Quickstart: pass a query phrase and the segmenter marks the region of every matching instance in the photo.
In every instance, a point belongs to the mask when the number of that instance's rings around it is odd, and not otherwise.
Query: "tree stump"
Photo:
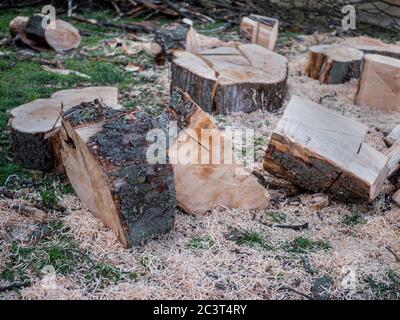
[[[388,44],[378,39],[362,36],[359,37],[355,37],[349,38],[342,42],[341,45],[344,46],[356,49],[361,51],[365,54],[377,54],[386,56],[398,59],[400,59],[400,46],[395,44]]]
[[[263,165],[265,170],[287,180],[300,187],[310,191],[331,194],[334,198],[349,200],[363,200],[372,201],[379,193],[388,174],[388,158],[368,145],[364,143],[367,127],[353,120],[346,118],[327,109],[309,100],[294,96],[287,107],[283,116],[273,133],[265,155]]]
[[[308,60],[305,66],[304,71],[305,75],[320,81],[321,84],[339,84],[344,83],[354,78],[358,78],[360,73],[360,67],[363,57],[363,53],[358,50],[350,48],[332,45],[317,45],[309,48],[308,56]]]
[[[171,141],[168,152],[169,159],[173,165],[175,180],[175,185],[178,205],[185,211],[192,214],[204,215],[208,213],[217,205],[221,205],[225,207],[245,210],[256,209],[266,209],[270,198],[264,187],[260,185],[255,177],[246,170],[233,154],[231,140],[219,130],[210,117],[186,94],[177,89],[172,93],[171,106],[168,113],[168,120],[177,122],[178,133],[176,139]]]
[[[278,36],[279,26],[279,20],[271,18],[258,15],[251,15],[248,17],[243,17],[240,26],[240,34],[246,39],[252,43],[260,45],[270,50],[274,51]]]
[[[221,47],[202,51],[197,54],[179,51],[175,52],[171,68],[171,90],[177,87],[188,93],[193,100],[207,112],[226,114],[232,112],[251,112],[261,108],[271,111],[278,109],[282,106],[287,90],[287,77],[288,63],[286,58],[258,45],[245,44],[234,47]]]
[[[118,93],[117,88],[109,87],[90,87],[82,89],[64,90],[56,92],[48,99],[39,99],[12,109],[9,124],[11,136],[11,145],[15,161],[25,167],[30,169],[48,171],[59,167],[60,161],[58,152],[59,148],[58,130],[61,122],[61,113],[82,102],[86,102],[91,101],[97,98],[102,100],[111,107],[117,109],[122,108],[118,104]],[[63,104],[63,111],[61,107]]]
[[[77,106],[64,113],[60,135],[62,160],[69,179],[77,195],[90,211],[104,222],[106,226],[113,230],[124,247],[139,245],[149,238],[165,233],[172,228],[174,221],[176,201],[173,170],[170,164],[148,164],[146,154],[149,143],[145,137],[150,130],[159,128],[158,122],[144,113],[138,112],[130,112],[108,108],[101,103],[96,102]]]
[[[359,83],[358,91],[355,98],[356,105],[373,107],[383,111],[400,111],[400,60],[393,58],[379,55],[367,54],[364,59],[361,76]]]
[[[47,17],[41,14],[34,14],[28,19],[25,17],[18,17],[12,20],[10,24],[10,33],[17,40],[34,49],[40,51],[48,50],[50,48],[58,52],[68,51],[77,48],[80,44],[81,38],[77,29],[69,23],[59,19],[55,20],[55,28],[50,27],[44,28],[42,23]]]

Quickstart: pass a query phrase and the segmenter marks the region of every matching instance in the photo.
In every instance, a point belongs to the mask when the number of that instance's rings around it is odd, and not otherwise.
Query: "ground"
[[[266,210],[241,211],[218,207],[206,217],[191,216],[179,211],[172,231],[137,248],[124,249],[109,230],[84,208],[64,176],[44,175],[40,172],[27,171],[12,162],[12,154],[8,142],[7,122],[9,109],[37,98],[45,98],[59,89],[92,85],[118,85],[122,106],[131,109],[141,109],[155,116],[169,103],[169,66],[156,66],[146,48],[134,36],[82,24],[75,23],[84,36],[81,48],[73,54],[59,55],[49,52],[41,54],[19,49],[7,42],[9,21],[16,15],[29,15],[35,8],[0,12],[0,39],[4,37],[0,50],[0,187],[0,298],[7,299],[270,299],[400,299],[400,208],[384,193],[373,204],[354,204],[334,202],[324,209],[315,210],[301,204],[296,197],[285,189],[270,189],[272,202]],[[356,79],[343,85],[322,85],[301,75],[301,65],[305,62],[307,47],[313,44],[336,42],[344,40],[330,33],[320,33],[308,36],[285,30],[281,34],[277,50],[289,58],[289,93],[285,105],[292,94],[307,97],[349,117],[357,119],[369,127],[367,142],[382,152],[386,149],[382,139],[399,121],[398,114],[384,114],[352,105],[357,86]],[[231,125],[245,126],[256,130],[256,170],[268,177],[261,167],[261,159],[272,131],[282,115],[283,110],[273,113],[265,111],[214,117],[220,126]],[[66,68],[88,75],[90,79],[75,75],[61,75],[48,72],[42,69],[43,60],[61,64]],[[35,216],[18,213],[20,204],[44,210],[45,216]],[[298,231],[273,227],[273,223],[301,224],[308,222],[308,228]],[[103,19],[115,13],[102,11],[90,13],[90,17]],[[124,67],[130,63],[141,65],[144,70],[129,73]],[[200,26],[206,34],[211,34],[218,24]],[[238,33],[233,29],[222,34],[223,38],[236,38]],[[385,193],[393,192],[393,185],[387,182]],[[128,52],[117,45],[123,40],[128,46]]]

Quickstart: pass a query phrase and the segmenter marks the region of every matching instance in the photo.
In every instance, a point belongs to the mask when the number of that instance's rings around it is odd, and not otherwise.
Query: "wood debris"
[[[400,125],[396,125],[392,131],[385,137],[384,136],[384,141],[387,146],[390,147],[397,141],[400,140]]]
[[[325,194],[321,193],[317,193],[315,194],[304,194],[299,196],[301,203],[311,208],[316,210],[320,210],[328,206],[329,206],[330,202],[329,196]]]
[[[243,17],[240,26],[240,34],[246,39],[252,43],[260,45],[270,50],[275,51],[275,46],[278,38],[279,24],[279,20],[271,18],[258,15],[251,15],[247,17]]]

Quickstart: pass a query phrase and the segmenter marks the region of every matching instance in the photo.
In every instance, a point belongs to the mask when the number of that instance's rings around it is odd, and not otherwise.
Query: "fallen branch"
[[[398,255],[392,250],[390,246],[386,246],[385,249],[386,249],[395,257],[396,261],[396,262],[400,262],[400,259]]]
[[[0,287],[0,292],[10,291],[11,290],[23,288],[31,285],[31,283],[30,281],[26,281],[24,282],[12,283],[8,285]]]
[[[270,224],[267,226],[272,227],[287,229],[291,229],[296,231],[300,231],[306,229],[308,229],[309,225],[309,223],[303,223],[305,224],[295,225],[277,224]]]

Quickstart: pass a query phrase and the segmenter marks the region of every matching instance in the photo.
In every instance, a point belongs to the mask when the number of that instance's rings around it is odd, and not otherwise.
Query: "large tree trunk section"
[[[19,17],[18,19],[14,19],[10,24],[10,32],[12,36],[26,45],[36,50],[42,51],[51,48],[58,52],[68,51],[77,48],[80,44],[81,38],[77,29],[69,23],[59,19],[55,20],[55,29],[51,26],[44,28],[42,23],[47,17],[41,14],[34,14],[26,21],[26,17]]]
[[[387,146],[390,147],[397,141],[400,140],[400,125],[396,125],[392,131],[385,137],[384,136],[384,141]]]
[[[282,106],[287,90],[287,73],[288,67],[286,58],[258,45],[245,44],[235,47],[221,47],[202,51],[197,54],[179,51],[175,52],[171,68],[171,90],[177,87],[188,93],[194,101],[206,111],[222,114],[233,112],[250,112],[260,109],[265,109],[270,111],[278,109]]]
[[[236,42],[225,42],[213,37],[208,37],[197,33],[190,23],[182,22],[175,22],[161,27],[157,32],[153,43],[152,44],[152,51],[156,56],[156,63],[162,64],[167,60],[171,60],[174,49],[175,50],[183,50],[194,53],[204,50],[224,46],[233,46],[239,44]]]
[[[169,113],[169,120],[177,121],[178,133],[177,139],[171,143],[168,152],[170,160],[173,164],[178,205],[188,213],[203,215],[209,213],[217,204],[229,208],[235,208],[245,210],[266,208],[270,198],[268,192],[258,183],[257,179],[246,170],[235,158],[232,151],[232,141],[219,130],[209,116],[187,95],[177,89],[172,92],[171,107]]]
[[[380,110],[389,112],[394,111],[400,111],[400,60],[393,58],[379,55],[367,54],[364,59],[362,67],[362,73],[357,94],[356,93],[355,102],[358,105],[376,108]]]
[[[377,54],[395,58],[400,60],[400,46],[398,45],[385,43],[378,39],[363,36],[359,37],[349,38],[342,42],[341,45],[352,48],[362,51],[366,54]]]
[[[64,114],[60,134],[62,159],[69,179],[78,196],[91,212],[102,220],[106,226],[113,230],[124,247],[139,245],[144,241],[152,237],[168,232],[173,226],[176,208],[176,201],[172,166],[168,164],[148,164],[146,154],[149,142],[145,139],[149,130],[158,128],[158,122],[144,113],[126,112],[105,107],[100,103],[96,102],[72,108]]]
[[[367,200],[372,201],[379,193],[388,174],[387,157],[375,150],[364,142],[367,129],[364,125],[337,114],[309,100],[294,96],[287,107],[284,114],[272,136],[263,163],[265,170],[287,180],[300,187],[315,192],[328,193],[339,199],[354,200]]]
[[[248,17],[243,17],[240,26],[240,32],[243,37],[252,43],[260,45],[270,50],[274,51],[278,36],[279,26],[279,20],[271,18],[257,15],[251,15]]]
[[[330,45],[319,45],[309,48],[308,59],[303,72],[308,76],[314,79],[319,80],[321,84],[339,84],[344,83],[354,78],[358,78],[360,73],[360,66],[363,58],[363,54],[361,51],[354,49],[340,46]]]
[[[117,88],[111,87],[90,87],[82,89],[61,90],[55,93],[48,99],[39,99],[20,106],[11,110],[11,116],[9,124],[11,135],[11,144],[15,161],[27,168],[37,170],[48,171],[60,167],[60,161],[58,152],[59,148],[58,130],[61,122],[61,113],[78,104],[96,99],[100,99],[111,107],[117,109],[122,108],[118,103],[118,93]]]

